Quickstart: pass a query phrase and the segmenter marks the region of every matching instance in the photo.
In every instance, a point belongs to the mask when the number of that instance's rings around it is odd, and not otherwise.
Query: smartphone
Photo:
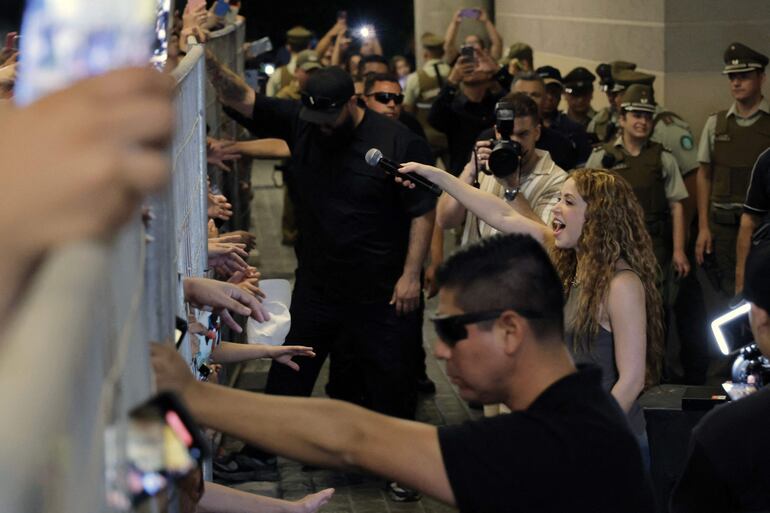
[[[465,18],[472,19],[476,19],[480,18],[481,13],[480,9],[476,8],[467,8],[460,11],[460,17]]]
[[[252,42],[249,46],[247,52],[248,56],[252,58],[257,57],[265,53],[272,51],[273,49],[272,43],[269,37],[264,37],[260,39]]]
[[[225,16],[229,11],[230,7],[226,0],[217,0],[217,3],[215,5],[214,14],[219,17]]]
[[[473,46],[467,45],[463,45],[460,50],[460,56],[466,60],[475,63],[475,50]]]

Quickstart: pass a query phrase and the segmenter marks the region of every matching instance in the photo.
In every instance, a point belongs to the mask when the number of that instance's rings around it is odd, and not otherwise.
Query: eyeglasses
[[[438,336],[445,344],[451,348],[464,339],[468,338],[467,325],[498,318],[504,312],[511,310],[516,312],[523,317],[530,319],[535,319],[543,317],[541,313],[526,309],[512,309],[500,309],[469,313],[451,316],[435,315],[431,317],[436,332]]]
[[[314,96],[304,92],[301,95],[302,104],[312,110],[328,110],[337,108],[347,103],[348,99],[340,100],[336,100],[331,98],[320,96]]]
[[[376,101],[382,104],[387,105],[390,101],[394,101],[396,105],[402,105],[404,98],[404,94],[399,93],[376,92],[365,95],[368,97],[373,96]]]

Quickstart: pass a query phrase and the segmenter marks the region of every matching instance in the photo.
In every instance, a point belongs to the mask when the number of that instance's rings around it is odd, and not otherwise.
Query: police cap
[[[724,60],[725,66],[721,74],[739,73],[756,70],[764,70],[768,63],[768,57],[740,43],[736,42],[729,45],[724,54]]]

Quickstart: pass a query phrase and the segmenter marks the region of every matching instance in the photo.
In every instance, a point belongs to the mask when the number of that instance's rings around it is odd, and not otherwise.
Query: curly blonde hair
[[[589,169],[579,169],[571,173],[569,178],[574,180],[578,192],[587,204],[583,229],[576,248],[566,249],[552,247],[551,256],[567,293],[575,282],[581,285],[577,308],[577,316],[573,323],[575,349],[589,350],[591,342],[598,335],[600,310],[606,299],[611,281],[616,272],[616,264],[622,258],[640,278],[644,287],[647,323],[646,328],[646,386],[652,386],[659,381],[663,350],[663,319],[662,300],[656,285],[660,271],[653,250],[652,241],[645,227],[643,212],[629,183],[619,175],[605,170]],[[582,256],[578,262],[576,249]]]

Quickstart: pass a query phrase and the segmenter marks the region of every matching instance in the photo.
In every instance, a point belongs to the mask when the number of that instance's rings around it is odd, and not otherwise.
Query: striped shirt
[[[548,225],[551,220],[551,210],[558,203],[562,186],[568,176],[566,172],[555,164],[547,151],[535,149],[538,160],[533,170],[523,181],[519,192],[528,202],[533,211]],[[462,241],[462,245],[470,244],[482,238],[490,237],[499,231],[480,220],[472,213],[468,211]],[[506,188],[500,184],[494,176],[483,174],[480,178],[480,190],[490,193],[502,198]]]

